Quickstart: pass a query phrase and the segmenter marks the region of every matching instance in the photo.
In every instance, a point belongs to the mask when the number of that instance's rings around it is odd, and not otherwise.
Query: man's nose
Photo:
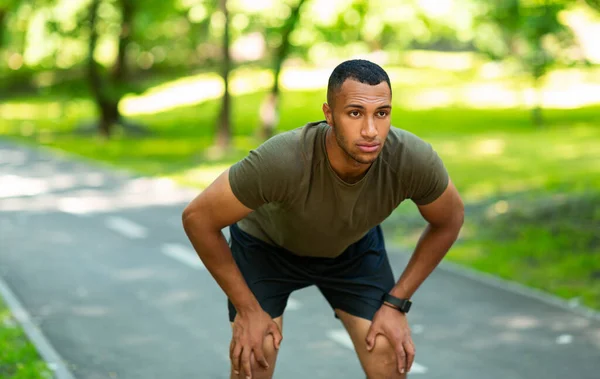
[[[371,118],[366,118],[366,120],[365,124],[362,129],[361,133],[364,138],[374,139],[377,135],[378,133],[374,120]]]

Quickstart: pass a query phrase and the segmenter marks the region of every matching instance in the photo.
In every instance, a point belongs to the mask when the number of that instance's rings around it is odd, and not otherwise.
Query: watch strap
[[[385,293],[382,298],[382,301],[390,304],[397,308],[400,312],[407,313],[410,309],[412,304],[411,300],[398,298],[389,294],[390,293]]]

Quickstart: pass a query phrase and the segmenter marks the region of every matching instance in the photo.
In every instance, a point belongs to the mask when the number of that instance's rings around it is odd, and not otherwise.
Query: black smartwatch
[[[410,300],[406,299],[401,299],[393,296],[388,293],[385,293],[382,298],[382,301],[390,304],[397,308],[400,312],[406,313],[410,310],[412,303]]]

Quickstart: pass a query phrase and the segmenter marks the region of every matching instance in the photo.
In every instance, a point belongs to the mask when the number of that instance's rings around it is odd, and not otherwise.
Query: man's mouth
[[[380,145],[381,144],[375,143],[366,143],[362,144],[359,144],[357,145],[360,150],[364,152],[374,152],[378,150]]]

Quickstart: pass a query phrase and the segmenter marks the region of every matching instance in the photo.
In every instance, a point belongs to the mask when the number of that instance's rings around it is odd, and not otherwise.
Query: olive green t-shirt
[[[325,139],[328,126],[324,120],[273,136],[230,168],[229,178],[234,195],[245,205],[254,210],[237,224],[242,230],[270,244],[284,248],[297,255],[321,257],[335,257],[341,254],[347,247],[361,238],[372,228],[384,221],[401,202],[408,199],[419,205],[430,203],[441,195],[446,188],[449,180],[448,174],[440,158],[430,144],[411,133],[392,126],[380,154],[365,174],[357,183],[350,184],[340,179],[330,165],[326,150]]]

